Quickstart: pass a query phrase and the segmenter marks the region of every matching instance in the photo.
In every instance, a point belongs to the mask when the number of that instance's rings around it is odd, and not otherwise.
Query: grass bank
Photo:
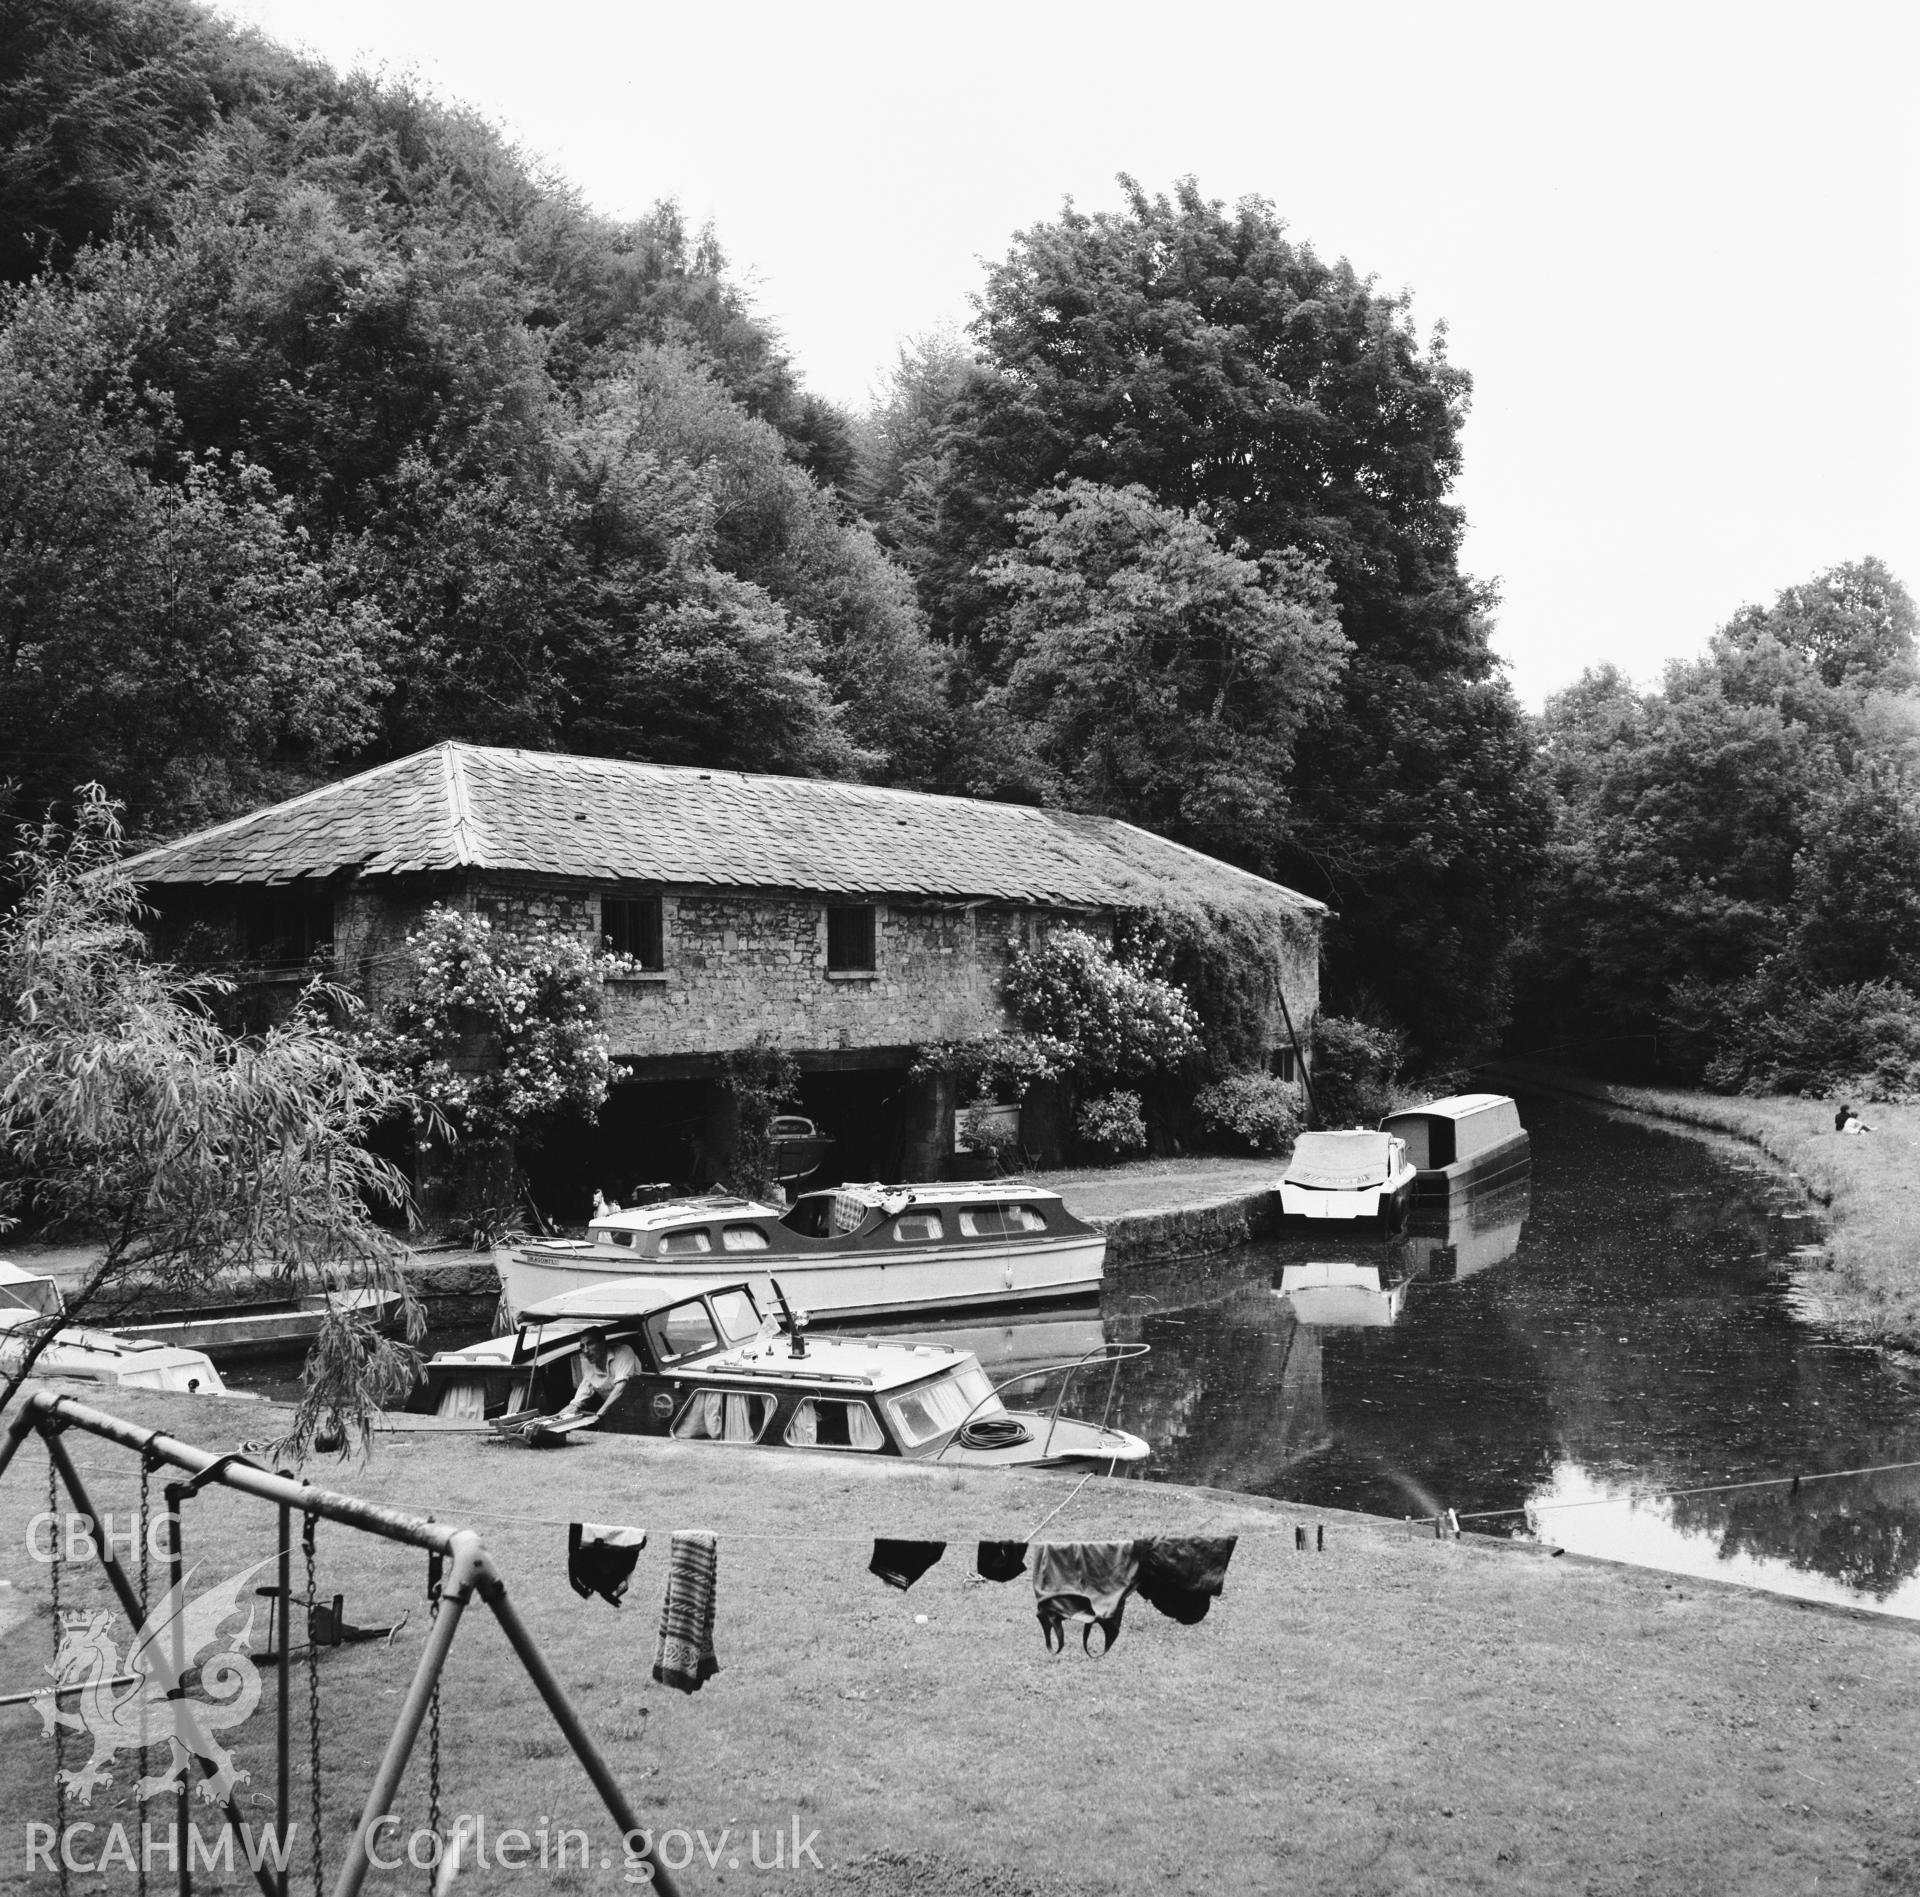
[[[1920,1826],[1911,1778],[1920,1737],[1913,1631],[1705,1585],[1424,1535],[1329,1514],[1325,1553],[1295,1552],[1292,1524],[1314,1512],[1143,1484],[885,1468],[815,1456],[611,1439],[544,1456],[423,1432],[383,1438],[370,1466],[315,1470],[327,1484],[482,1530],[524,1614],[648,1819],[727,1843],[684,1874],[694,1892],[1086,1897],[1119,1892],[1459,1893],[1885,1893],[1920,1886]],[[496,1630],[476,1611],[456,1646],[442,1716],[446,1808],[488,1812],[490,1828],[577,1825],[593,1834],[593,1868],[539,1876],[541,1888],[623,1890],[615,1842]],[[1107,1659],[1043,1653],[1029,1586],[971,1579],[976,1537],[1028,1537],[1059,1502],[1050,1540],[1200,1531],[1242,1534],[1224,1598],[1201,1626],[1183,1629],[1136,1601]],[[420,1649],[423,1558],[320,1529],[318,1591],[345,1593],[351,1621],[415,1614],[394,1647],[349,1647],[323,1656],[329,1863]],[[718,1677],[688,1699],[648,1678],[671,1529],[699,1525],[720,1533]],[[48,1571],[26,1556],[27,1518],[44,1504],[44,1459],[35,1446],[0,1487],[0,1553],[20,1611],[0,1635],[0,1691],[35,1685],[49,1651]],[[21,1889],[19,1823],[50,1814],[49,1748],[31,1711],[0,1710],[0,1880]],[[576,1599],[564,1581],[565,1518],[642,1524],[652,1534],[623,1610]],[[191,1505],[189,1551],[221,1578],[269,1552],[269,1511],[213,1491]],[[112,1407],[221,1450],[272,1425],[259,1407],[147,1397]],[[948,1556],[905,1596],[867,1575],[868,1538],[879,1533],[949,1540]],[[122,1453],[70,1436],[118,1524],[130,1519],[136,1486]],[[796,1819],[824,1868],[756,1871],[743,1845],[758,1828],[764,1858]],[[238,1739],[251,1797],[271,1788],[270,1703]],[[518,1888],[526,1873],[463,1877],[458,1890]],[[105,1601],[104,1589],[69,1573],[64,1598]],[[418,1770],[403,1789],[403,1823],[424,1807]]]
[[[1601,1082],[1528,1063],[1508,1063],[1496,1070],[1513,1083],[1545,1086],[1750,1143],[1794,1172],[1828,1211],[1830,1269],[1808,1274],[1807,1287],[1826,1321],[1851,1339],[1920,1354],[1920,1106],[1875,1105],[1861,1108],[1875,1130],[1868,1136],[1842,1136],[1833,1127],[1837,1103],[1783,1096],[1752,1098]]]

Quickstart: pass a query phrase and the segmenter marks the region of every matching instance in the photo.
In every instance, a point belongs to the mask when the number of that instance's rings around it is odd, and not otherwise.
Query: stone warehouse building
[[[954,1159],[952,1084],[907,1078],[918,1047],[1010,1028],[1000,986],[1010,957],[1062,923],[1106,933],[1124,916],[1184,904],[1247,919],[1273,945],[1271,1018],[1257,1031],[1277,1072],[1289,1073],[1318,1008],[1321,903],[1117,820],[865,786],[447,743],[148,851],[128,863],[158,915],[163,947],[190,940],[252,983],[298,983],[316,950],[330,949],[336,974],[377,1008],[406,973],[405,937],[435,901],[480,910],[501,923],[540,917],[626,953],[639,970],[607,981],[606,1021],[623,1078],[599,1123],[562,1141],[571,1177],[546,1181],[564,1199],[583,1197],[587,1180],[618,1196],[643,1181],[690,1179],[712,1144],[720,1057],[765,1035],[799,1060],[804,1105],[839,1142],[820,1177],[934,1177]]]

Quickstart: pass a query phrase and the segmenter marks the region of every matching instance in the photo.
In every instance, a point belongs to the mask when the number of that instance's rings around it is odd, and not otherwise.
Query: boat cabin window
[[[960,1233],[965,1236],[995,1236],[1046,1231],[1047,1225],[1044,1217],[1031,1206],[1012,1204],[964,1208],[958,1214]]]
[[[662,1257],[700,1255],[711,1253],[712,1248],[711,1237],[705,1227],[666,1233],[660,1240],[657,1254]]]
[[[614,1245],[629,1248],[634,1246],[637,1235],[632,1230],[599,1228],[593,1234],[594,1243],[601,1245]]]
[[[781,1222],[786,1228],[802,1236],[824,1238],[832,1234],[831,1214],[834,1194],[811,1194],[800,1198],[782,1217]]]
[[[757,1335],[762,1325],[761,1314],[753,1298],[744,1289],[718,1292],[711,1298],[711,1307],[725,1341],[730,1344],[748,1341]]]
[[[865,1402],[823,1398],[805,1398],[798,1404],[783,1436],[787,1445],[873,1451],[881,1449],[885,1443],[879,1422]]]
[[[730,1224],[722,1227],[722,1247],[726,1252],[736,1252],[765,1250],[770,1248],[770,1240],[765,1231],[756,1225]]]
[[[774,1417],[778,1406],[776,1397],[746,1393],[711,1391],[695,1394],[671,1428],[674,1437],[685,1440],[707,1440],[747,1443],[761,1441]]]
[[[980,1417],[1006,1414],[984,1370],[976,1362],[958,1368],[939,1380],[882,1400],[903,1446],[909,1449],[950,1434],[966,1423]]]
[[[718,1348],[721,1340],[712,1316],[703,1303],[696,1299],[670,1308],[648,1320],[647,1331],[662,1364],[698,1355]]]
[[[925,1242],[944,1238],[944,1223],[938,1212],[918,1212],[907,1214],[895,1220],[892,1230],[894,1239],[899,1242]]]

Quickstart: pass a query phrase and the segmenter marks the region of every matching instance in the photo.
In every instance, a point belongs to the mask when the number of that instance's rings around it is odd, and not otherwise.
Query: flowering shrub
[[[1076,1115],[1077,1130],[1088,1144],[1116,1154],[1143,1148],[1147,1143],[1141,1096],[1130,1090],[1115,1090],[1087,1100]]]
[[[1078,928],[1053,931],[1037,949],[1013,957],[1006,983],[1007,996],[1030,1034],[1065,1046],[1067,1066],[1074,1078],[1092,1084],[1132,1081],[1176,1065],[1199,1051],[1198,1020],[1184,992],[1175,984],[1116,959],[1104,944]]]
[[[1059,1077],[1071,1062],[1072,1050],[1049,1037],[1012,1033],[967,1040],[928,1043],[921,1048],[909,1072],[915,1080],[935,1074],[954,1074],[963,1095],[972,1100],[1022,1101],[1034,1084]]]
[[[1232,1074],[1201,1089],[1193,1103],[1205,1125],[1258,1153],[1276,1154],[1293,1143],[1303,1123],[1297,1090],[1266,1072],[1255,1071]]]
[[[601,1024],[602,975],[623,972],[627,958],[598,955],[570,934],[543,925],[524,930],[496,929],[488,918],[436,904],[406,943],[412,965],[408,988],[383,1021],[364,1032],[365,1058],[404,1077],[413,1088],[417,1121],[438,1113],[460,1134],[483,1140],[505,1139],[567,1105],[593,1112],[605,1101],[611,1080],[610,1046]]]

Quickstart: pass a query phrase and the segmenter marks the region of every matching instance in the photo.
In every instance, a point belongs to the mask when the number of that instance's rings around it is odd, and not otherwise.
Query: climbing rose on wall
[[[543,924],[520,929],[497,928],[488,918],[436,904],[406,943],[411,972],[403,995],[365,1035],[366,1057],[406,1077],[416,1097],[416,1119],[437,1112],[462,1136],[483,1140],[508,1139],[567,1105],[594,1113],[607,1098],[612,1070],[608,1039],[602,1025],[602,979],[627,959],[599,955],[573,935]]]

